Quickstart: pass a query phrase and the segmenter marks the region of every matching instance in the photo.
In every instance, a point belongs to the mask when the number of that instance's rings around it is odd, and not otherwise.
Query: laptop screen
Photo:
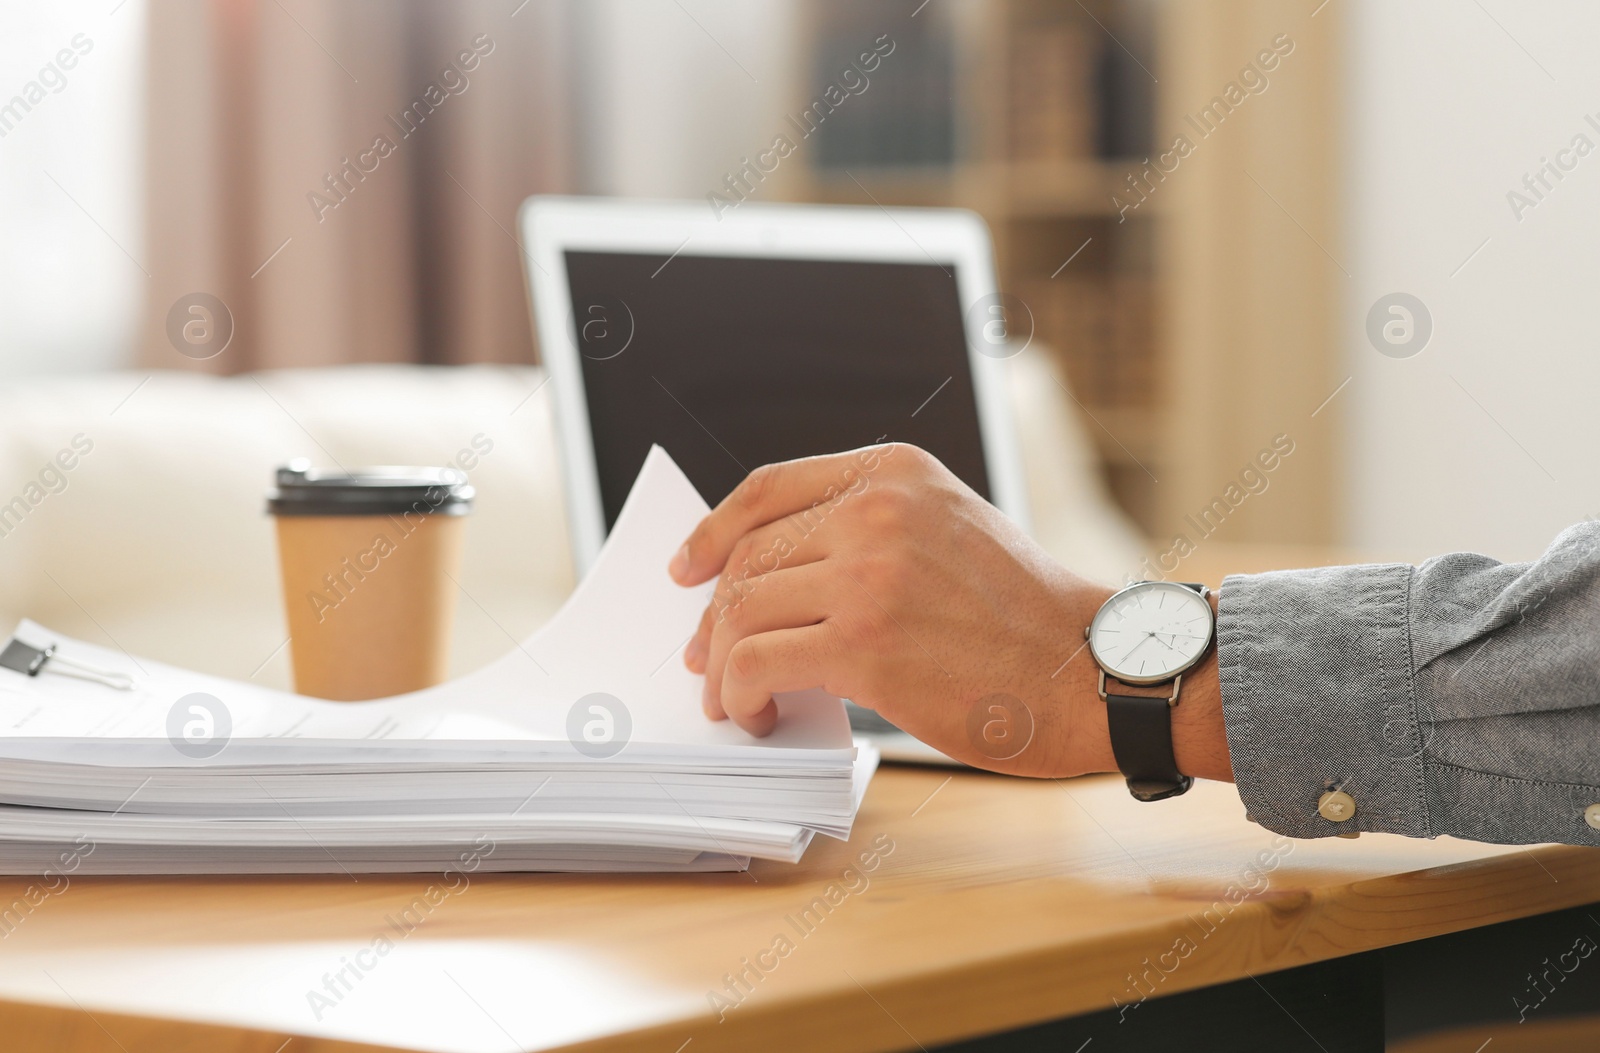
[[[565,257],[606,528],[610,529],[652,443],[662,444],[710,504],[718,503],[754,468],[765,463],[850,449],[880,441],[906,441],[926,448],[985,499],[990,493],[954,264],[875,262],[566,251]]]

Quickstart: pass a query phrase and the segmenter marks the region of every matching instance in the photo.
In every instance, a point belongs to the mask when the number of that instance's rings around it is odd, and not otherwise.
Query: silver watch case
[[[1135,686],[1145,686],[1173,681],[1173,690],[1168,700],[1169,706],[1176,704],[1183,674],[1196,666],[1206,655],[1215,641],[1215,614],[1206,602],[1207,616],[1206,641],[1193,656],[1176,670],[1147,677],[1124,676],[1116,673],[1112,674],[1118,681]],[[1204,600],[1209,601],[1210,591],[1205,585],[1192,586],[1174,582],[1146,580],[1132,583],[1114,593],[1103,603],[1084,630],[1084,637],[1091,656],[1099,668],[1098,694],[1105,701],[1107,668],[1096,652],[1092,642],[1091,629],[1100,612],[1129,592],[1145,589],[1153,585],[1175,585],[1193,590]]]

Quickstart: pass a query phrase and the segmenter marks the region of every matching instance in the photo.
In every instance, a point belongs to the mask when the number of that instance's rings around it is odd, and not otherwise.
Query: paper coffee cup
[[[295,691],[301,694],[335,700],[366,700],[414,691],[442,682],[447,676],[465,521],[475,494],[459,470],[421,467],[378,467],[349,472],[320,471],[298,461],[277,470],[277,488],[268,495],[268,510],[275,518]]]

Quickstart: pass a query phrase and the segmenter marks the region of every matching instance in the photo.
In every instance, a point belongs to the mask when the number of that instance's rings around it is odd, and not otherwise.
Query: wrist
[[[1116,589],[1078,582],[1073,590],[1074,602],[1064,626],[1070,657],[1054,677],[1067,715],[1067,748],[1062,751],[1060,776],[1067,776],[1118,771],[1111,744],[1105,703],[1098,696],[1099,668],[1089,648],[1085,631],[1100,608]]]
[[[1173,753],[1179,772],[1195,778],[1232,781],[1220,693],[1216,645],[1214,640],[1199,663],[1183,675],[1177,704],[1171,709]],[[1059,674],[1071,717],[1065,775],[1119,771],[1112,748],[1105,701],[1099,695],[1100,669],[1085,645]],[[1081,634],[1112,590],[1095,588],[1087,612],[1074,612],[1076,631]],[[1214,616],[1218,609],[1218,595],[1212,591],[1210,598]]]
[[[1220,691],[1217,644],[1215,637],[1199,664],[1184,674],[1178,703],[1172,710],[1173,751],[1179,772],[1190,777],[1232,782],[1233,776],[1228,751]],[[1214,617],[1219,612],[1219,593],[1213,590],[1209,597]]]

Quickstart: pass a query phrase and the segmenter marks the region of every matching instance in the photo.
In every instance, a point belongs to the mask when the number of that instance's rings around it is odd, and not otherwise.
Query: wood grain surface
[[[848,844],[819,838],[800,866],[758,863],[749,874],[609,877],[547,876],[402,877],[237,879],[77,879],[35,905],[0,944],[0,1028],[9,1048],[172,1053],[190,1049],[285,1053],[362,1049],[687,1051],[822,1049],[853,1051],[906,1049],[1083,1012],[1417,938],[1600,900],[1600,853],[1575,847],[1513,848],[1380,836],[1292,843],[1246,821],[1232,786],[1211,783],[1161,805],[1137,805],[1114,777],[1035,782],[969,772],[901,769],[879,773]],[[393,922],[433,884],[435,901],[410,930]],[[744,969],[749,990],[728,992],[726,977]],[[0,891],[8,903],[27,883],[7,878]]]

